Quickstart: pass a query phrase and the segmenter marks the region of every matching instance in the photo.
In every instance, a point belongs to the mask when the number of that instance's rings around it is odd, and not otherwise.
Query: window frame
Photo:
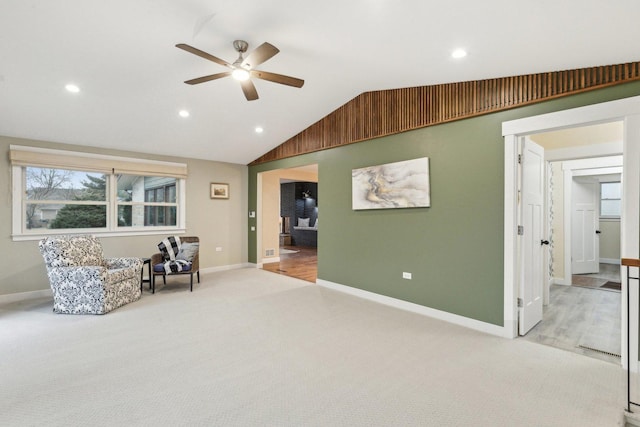
[[[12,241],[39,240],[50,235],[73,234],[91,234],[101,237],[110,237],[140,235],[164,235],[168,233],[179,234],[186,232],[186,165],[177,163],[135,159],[125,157],[111,156],[31,147],[15,146],[11,145],[10,149],[36,153],[36,155],[49,154],[56,156],[69,156],[69,166],[67,167],[61,162],[51,165],[40,164],[36,162],[32,164],[23,161],[11,164],[12,193]],[[46,229],[41,228],[30,230],[26,228],[26,206],[29,201],[26,196],[26,167],[45,168],[102,173],[107,177],[107,194],[106,199],[107,219],[105,228]],[[117,175],[122,174],[141,176],[156,176],[153,171],[166,166],[174,168],[179,167],[184,167],[184,176],[164,175],[176,178],[176,226],[119,226],[117,216],[119,203],[117,197]],[[132,166],[125,171],[117,171],[115,167],[109,170],[88,167],[82,168],[77,168],[78,157],[88,158],[92,161],[116,162],[119,166]],[[138,203],[143,205],[147,203]]]
[[[620,185],[620,192],[622,192],[622,185],[621,181],[601,181],[599,184],[599,199],[598,201],[599,205],[598,209],[600,214],[599,218],[605,220],[620,220],[622,214],[616,215],[602,215],[602,200],[620,200],[620,208],[622,212],[622,198],[610,199],[603,199],[602,194],[602,188],[603,184],[612,184],[616,183]]]

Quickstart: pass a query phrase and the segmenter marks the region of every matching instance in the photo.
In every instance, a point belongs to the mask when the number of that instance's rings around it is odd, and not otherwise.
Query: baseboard
[[[275,263],[280,262],[280,257],[269,257],[267,258],[263,258],[262,260],[262,264]]]
[[[634,413],[630,413],[625,410],[624,415],[624,420],[625,424],[623,425],[627,426],[640,427],[640,414]],[[637,410],[637,409],[634,405],[633,410]]]
[[[619,265],[621,264],[621,260],[620,259],[616,259],[600,258],[599,261],[600,263],[607,264]]]
[[[43,290],[33,291],[8,294],[4,295],[0,295],[0,304],[11,303],[19,301],[40,298],[48,297],[52,297],[52,293],[51,289],[45,289]]]
[[[499,326],[458,315],[409,302],[386,296],[320,279],[316,279],[316,284],[323,287],[352,295],[358,297],[422,315],[451,323],[471,329],[497,336],[511,338],[506,336],[506,332],[504,327]]]
[[[200,272],[204,274],[211,273],[219,272],[245,268],[255,268],[256,264],[246,263],[240,263],[242,264],[237,264],[221,266],[214,267],[200,268]]]
[[[553,278],[552,280],[552,284],[568,286],[570,286],[571,285],[566,283],[564,278]]]

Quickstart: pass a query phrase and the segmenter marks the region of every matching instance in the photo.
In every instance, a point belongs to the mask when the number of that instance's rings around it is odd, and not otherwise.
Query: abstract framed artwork
[[[356,169],[352,169],[352,210],[430,207],[429,157],[415,159]]]
[[[225,183],[210,183],[210,199],[229,199],[229,184]]]

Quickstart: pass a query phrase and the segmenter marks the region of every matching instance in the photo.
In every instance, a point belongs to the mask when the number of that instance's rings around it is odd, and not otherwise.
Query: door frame
[[[519,137],[532,134],[613,121],[622,121],[624,129],[623,152],[623,193],[621,229],[621,256],[628,258],[640,258],[640,243],[638,237],[640,233],[640,96],[627,98],[505,122],[502,123],[502,133],[504,140],[504,171],[505,175],[504,202],[504,335],[514,339],[518,332],[518,310],[517,303],[519,282],[518,257],[517,212],[518,146],[517,142]],[[632,304],[630,311],[630,361],[636,361],[631,363],[626,359],[627,347],[626,340],[622,340],[622,366],[638,372],[638,304]],[[625,308],[627,290],[626,275],[622,274],[622,303]],[[638,301],[638,285],[630,288],[630,301]],[[622,335],[626,336],[627,313],[622,309]]]
[[[563,284],[567,285],[571,285],[572,279],[572,267],[571,263],[572,243],[571,236],[572,224],[571,210],[572,196],[572,181],[574,176],[584,176],[603,175],[622,172],[623,156],[611,152],[612,156],[563,161],[562,168],[563,172],[564,204],[563,209],[564,213],[563,217],[564,225],[564,273]]]

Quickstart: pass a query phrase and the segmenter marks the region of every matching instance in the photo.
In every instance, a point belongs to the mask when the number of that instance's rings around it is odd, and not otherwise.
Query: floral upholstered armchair
[[[57,313],[78,314],[104,314],[121,306],[139,299],[141,295],[141,270],[144,262],[138,258],[104,258],[102,246],[97,238],[87,235],[77,235],[75,236],[54,236],[45,238],[39,242],[39,248],[45,262],[54,300],[53,311]]]

